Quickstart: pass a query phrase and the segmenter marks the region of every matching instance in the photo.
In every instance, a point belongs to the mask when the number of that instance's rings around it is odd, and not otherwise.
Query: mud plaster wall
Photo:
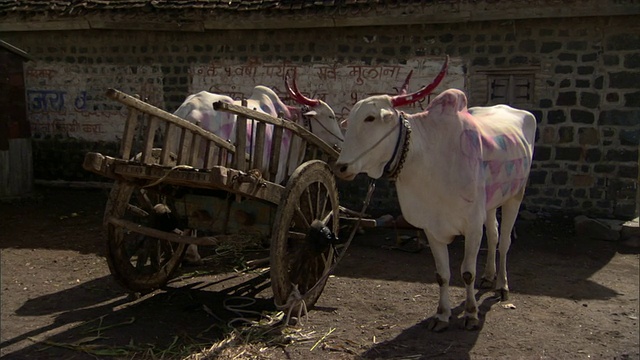
[[[205,89],[237,96],[248,96],[253,85],[264,83],[283,96],[282,73],[295,68],[301,75],[300,86],[308,95],[325,98],[342,117],[358,99],[371,93],[392,92],[410,69],[420,70],[412,82],[412,89],[422,85],[434,74],[445,53],[453,58],[453,66],[446,86],[462,88],[468,94],[470,105],[488,105],[489,77],[495,70],[517,73],[524,70],[533,76],[534,86],[531,98],[519,107],[532,111],[539,123],[534,161],[524,207],[533,212],[575,212],[608,216],[630,217],[635,214],[638,176],[638,135],[640,124],[640,27],[637,17],[526,20],[409,26],[243,31],[172,32],[99,30],[3,33],[3,38],[28,52],[38,60],[26,71],[29,114],[34,140],[34,170],[36,179],[96,180],[81,169],[79,160],[88,149],[103,148],[105,153],[114,155],[117,146],[112,144],[122,125],[123,109],[104,97],[104,90],[109,87],[140,95],[149,102],[168,111],[174,111],[188,94]],[[396,193],[385,183],[378,186],[370,212],[397,211]],[[364,195],[363,180],[341,185],[341,202],[358,207]],[[54,151],[67,155],[51,156]],[[424,107],[425,103],[418,104],[414,110]]]

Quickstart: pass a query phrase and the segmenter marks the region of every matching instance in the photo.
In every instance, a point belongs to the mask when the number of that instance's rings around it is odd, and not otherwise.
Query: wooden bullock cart
[[[341,214],[335,179],[328,163],[338,158],[337,151],[300,125],[240,106],[216,102],[215,109],[237,114],[237,143],[233,144],[187,121],[115,89],[109,89],[106,96],[129,107],[118,157],[87,152],[83,165],[85,169],[115,180],[105,211],[104,220],[107,236],[107,258],[110,270],[117,281],[131,291],[145,293],[161,287],[169,281],[180,266],[188,243],[203,246],[219,246],[232,237],[262,235],[269,241],[269,259],[271,285],[276,304],[287,304],[293,295],[311,307],[320,296],[332,267],[347,248],[342,240],[326,242],[310,236],[313,221],[318,220],[335,235],[339,232],[339,220],[349,218]],[[293,133],[292,142],[297,141],[303,154],[287,154],[308,159],[295,169],[284,185],[273,183],[278,168],[282,141],[285,132]],[[254,122],[255,154],[247,154],[246,121]],[[268,124],[274,126],[270,150],[265,148],[265,135]],[[262,164],[264,151],[270,151],[269,165]]]

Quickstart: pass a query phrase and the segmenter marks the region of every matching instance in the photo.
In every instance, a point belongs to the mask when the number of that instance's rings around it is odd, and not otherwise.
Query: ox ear
[[[345,119],[340,122],[340,128],[343,129],[347,129],[348,125],[348,119]]]
[[[385,108],[382,108],[380,111],[380,118],[385,122],[395,122],[395,118],[396,112]]]
[[[317,112],[313,110],[311,110],[302,114],[305,116],[316,116],[317,114]]]

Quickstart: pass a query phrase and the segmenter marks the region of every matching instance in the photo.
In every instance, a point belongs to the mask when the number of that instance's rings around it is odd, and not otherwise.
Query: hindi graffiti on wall
[[[104,96],[107,88],[115,86],[124,91],[139,94],[149,102],[161,107],[163,103],[161,75],[159,70],[150,66],[127,67],[108,65],[77,65],[42,63],[35,62],[27,65],[25,69],[27,108],[27,113],[31,126],[32,136],[36,139],[58,136],[93,141],[117,141],[122,135],[127,109]]]
[[[265,85],[273,89],[285,103],[291,105],[295,103],[289,98],[284,85],[284,75],[295,76],[300,89],[305,95],[321,99],[331,105],[339,118],[345,118],[353,105],[359,100],[369,96],[386,93],[395,94],[409,72],[413,70],[409,91],[414,91],[432,81],[442,67],[443,58],[410,60],[405,64],[364,65],[360,64],[297,64],[285,62],[274,64],[264,64],[254,61],[243,64],[220,62],[206,64],[192,65],[191,72],[190,93],[196,93],[203,90],[227,95],[237,99],[249,97],[254,86]],[[465,76],[461,59],[451,59],[447,76],[434,94],[448,88],[465,89]],[[425,107],[428,103],[428,98],[412,105],[416,111]]]
[[[77,65],[64,63],[30,62],[25,67],[27,110],[33,137],[39,139],[55,136],[93,141],[118,141],[122,134],[128,109],[120,104],[105,97],[105,91],[111,86],[130,94],[139,94],[146,102],[165,110],[161,66]],[[409,60],[406,64],[380,64],[376,65],[331,63],[315,64],[297,64],[288,62],[264,63],[254,60],[241,64],[229,60],[205,64],[193,64],[190,68],[189,94],[184,94],[184,98],[203,90],[226,95],[239,99],[249,97],[256,84],[271,87],[287,104],[295,105],[285,90],[284,79],[286,75],[295,76],[301,91],[307,96],[324,100],[333,107],[338,117],[344,119],[356,101],[371,95],[387,93],[395,94],[409,72],[413,71],[409,92],[431,82],[440,69],[443,59],[439,58]],[[448,74],[434,94],[447,88],[465,89],[465,76],[461,60],[453,58],[450,62]],[[407,111],[423,109],[428,103],[429,98],[408,106]]]

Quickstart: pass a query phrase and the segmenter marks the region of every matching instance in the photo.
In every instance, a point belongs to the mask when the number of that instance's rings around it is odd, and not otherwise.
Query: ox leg
[[[461,268],[461,273],[465,284],[466,294],[465,309],[464,322],[466,330],[477,330],[479,326],[478,308],[475,296],[475,289],[474,285],[476,274],[477,257],[482,239],[482,225],[479,224],[465,234],[465,250],[463,262]]]
[[[432,234],[425,230],[430,248],[435,261],[436,271],[436,279],[438,283],[440,292],[439,297],[439,302],[436,315],[429,319],[428,324],[428,328],[436,332],[441,332],[448,328],[449,322],[451,315],[451,309],[449,295],[450,269],[449,263],[448,244],[437,240]]]
[[[511,236],[520,205],[522,196],[508,200],[502,207],[502,216],[500,230],[499,251],[500,257],[498,273],[496,281],[496,291],[502,301],[507,300],[509,291],[507,276],[507,255],[511,242]]]
[[[483,275],[480,281],[479,288],[488,289],[494,288],[496,276],[496,253],[498,242],[498,222],[496,216],[496,209],[487,211],[486,215],[485,228],[487,240],[487,255],[485,267]]]

